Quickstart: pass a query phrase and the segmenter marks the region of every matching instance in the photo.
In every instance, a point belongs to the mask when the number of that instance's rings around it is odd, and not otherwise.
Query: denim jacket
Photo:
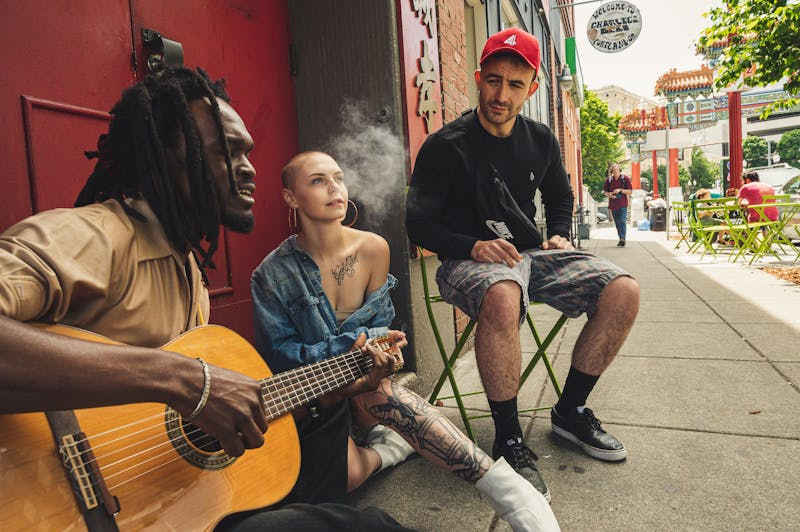
[[[397,285],[397,279],[390,274],[383,286],[368,295],[362,306],[340,324],[337,324],[333,307],[323,290],[319,268],[307,253],[297,248],[296,236],[292,235],[266,257],[253,273],[251,280],[251,288],[254,304],[255,340],[257,350],[275,373],[322,360],[349,350],[360,333],[364,333],[370,338],[385,334],[395,314],[389,292]]]

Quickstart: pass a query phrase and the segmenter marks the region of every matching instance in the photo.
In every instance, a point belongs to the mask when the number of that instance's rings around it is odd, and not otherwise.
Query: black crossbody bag
[[[480,221],[480,227],[483,239],[490,240],[497,238],[502,238],[510,242],[520,251],[541,247],[543,240],[542,235],[534,223],[522,210],[510,192],[503,178],[494,166],[486,160],[478,139],[474,123],[467,126],[467,133],[474,156],[476,183],[475,198],[476,214]]]

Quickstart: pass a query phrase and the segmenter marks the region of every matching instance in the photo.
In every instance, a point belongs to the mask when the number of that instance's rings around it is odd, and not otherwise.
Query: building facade
[[[608,85],[594,89],[589,89],[596,93],[597,97],[608,105],[610,115],[618,114],[624,116],[636,111],[643,109],[648,112],[653,109],[663,105],[653,99],[648,98],[634,93],[616,85]]]
[[[345,170],[360,215],[358,227],[380,233],[392,247],[391,272],[401,280],[393,295],[397,313],[396,327],[408,330],[411,343],[406,353],[407,366],[424,376],[428,321],[420,315],[421,302],[414,248],[405,236],[403,203],[416,152],[426,136],[477,103],[473,73],[487,35],[506,27],[520,26],[541,39],[543,56],[538,80],[541,87],[525,106],[524,114],[550,126],[559,138],[566,167],[575,189],[580,190],[580,67],[574,50],[567,43],[574,35],[572,7],[560,7],[551,0],[281,0],[177,0],[167,3],[78,0],[50,2],[45,10],[22,3],[5,12],[0,27],[0,62],[10,81],[0,86],[0,120],[9,127],[0,155],[9,208],[0,214],[0,230],[40,210],[70,205],[92,168],[82,153],[93,148],[109,119],[108,111],[123,88],[144,78],[152,61],[179,61],[170,55],[180,46],[183,65],[205,67],[215,78],[226,78],[234,102],[256,141],[253,161],[258,173],[255,233],[248,236],[223,234],[216,270],[210,271],[213,322],[223,324],[252,339],[252,303],[249,292],[249,275],[261,259],[289,234],[278,177],[282,166],[297,150],[324,149],[336,157]],[[31,42],[23,56],[16,52],[18,42]]]

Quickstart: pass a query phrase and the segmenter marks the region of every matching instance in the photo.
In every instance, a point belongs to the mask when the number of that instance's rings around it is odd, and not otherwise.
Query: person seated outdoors
[[[253,273],[251,286],[255,309],[256,347],[272,369],[280,372],[346,352],[355,341],[387,335],[395,342],[395,355],[407,343],[404,332],[388,329],[395,313],[389,294],[398,281],[389,272],[389,246],[381,236],[342,225],[348,210],[348,191],[342,170],[333,158],[322,152],[311,151],[298,154],[287,163],[282,172],[283,197],[289,208],[290,229],[297,230],[270,253]],[[438,466],[474,484],[501,517],[516,530],[558,530],[558,524],[544,496],[501,459],[495,462],[424,399],[391,379],[382,380],[377,390],[358,395],[336,405],[329,402],[310,408],[310,416],[297,417],[302,453],[301,472],[292,499],[307,502],[340,500],[379,470],[398,464],[414,451]],[[372,429],[367,435],[365,448],[356,444],[350,428]]]
[[[718,241],[722,245],[732,246],[737,244],[733,238],[729,230],[724,230],[719,233]],[[741,214],[739,210],[730,210],[728,213],[728,221],[734,224],[739,223],[741,218]],[[725,197],[736,198],[738,194],[738,189],[734,187],[729,187],[725,192]]]
[[[712,193],[709,189],[701,188],[696,191],[689,199],[699,200],[691,203],[692,209],[700,225],[705,227],[725,224],[724,219],[720,218],[717,211],[706,209],[702,209],[698,210],[697,207],[708,207],[710,204],[699,201],[709,199],[722,197],[717,193]],[[711,243],[715,242],[719,236],[716,231],[711,237]],[[697,239],[697,235],[693,233],[692,238],[693,242]]]
[[[407,198],[406,225],[410,240],[437,254],[442,261],[436,276],[441,296],[476,321],[475,350],[478,369],[488,399],[495,428],[493,458],[503,457],[543,493],[550,493],[536,466],[537,455],[524,443],[517,406],[521,362],[520,327],[525,321],[530,301],[546,303],[571,318],[585,313],[588,319],[576,341],[563,393],[550,412],[552,431],[596,459],[619,462],[627,457],[625,445],[605,430],[586,402],[600,377],[611,364],[632,327],[639,309],[639,284],[620,267],[591,253],[575,250],[569,240],[574,204],[574,197],[557,138],[547,126],[519,114],[526,100],[538,89],[539,39],[519,28],[509,28],[491,36],[485,44],[475,78],[479,99],[478,109],[469,111],[427,137],[417,156]],[[500,232],[490,212],[482,211],[478,185],[486,182],[483,168],[493,167],[506,182],[512,199],[532,224],[535,211],[534,198],[538,189],[544,206],[547,234],[542,244],[508,239],[510,232],[504,221]]]
[[[764,196],[776,194],[774,188],[767,184],[760,182],[758,173],[753,170],[749,170],[742,173],[742,179],[744,183],[740,189],[737,196],[739,205],[744,208],[748,208],[747,213],[747,221],[751,223],[766,221],[776,221],[779,215],[777,207],[767,207],[763,208],[761,213],[755,209],[748,206],[753,205],[765,204]],[[774,203],[774,200],[770,200],[766,203]]]
[[[245,375],[156,347],[203,322],[209,314],[209,297],[201,267],[211,264],[221,225],[234,232],[249,233],[253,226],[253,200],[255,169],[247,158],[254,143],[243,121],[231,105],[222,81],[213,82],[202,69],[166,68],[159,77],[151,77],[125,90],[113,108],[109,131],[98,140],[97,163],[76,201],[76,208],[45,211],[17,223],[0,234],[0,414],[72,409],[146,402],[165,403],[217,441],[231,457],[263,445],[267,423],[260,382]],[[240,530],[341,529],[341,522],[362,530],[407,530],[378,509],[359,510],[343,505],[289,505],[277,510],[235,515],[220,527]],[[57,336],[22,323],[29,321],[68,324],[130,345],[110,345]],[[342,397],[373,389],[390,368],[390,356],[373,352],[375,370],[339,392]],[[124,516],[138,511],[120,500]],[[182,486],[168,496],[180,498]]]

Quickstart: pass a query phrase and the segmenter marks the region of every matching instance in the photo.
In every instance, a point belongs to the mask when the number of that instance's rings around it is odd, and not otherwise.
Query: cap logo
[[[514,34],[504,41],[504,45],[505,44],[512,46],[515,46],[516,44],[516,34]]]

